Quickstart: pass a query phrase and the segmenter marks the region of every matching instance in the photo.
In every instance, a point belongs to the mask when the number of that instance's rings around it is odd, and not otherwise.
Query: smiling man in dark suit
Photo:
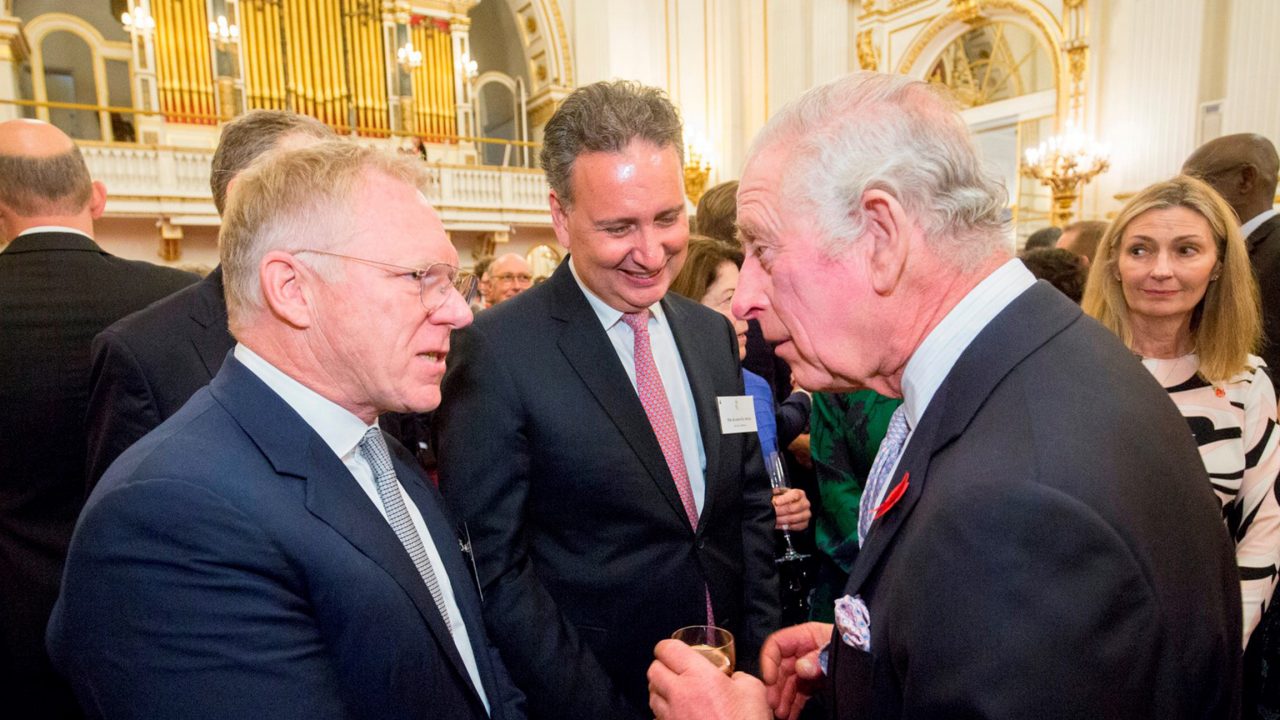
[[[984,172],[968,130],[948,100],[904,76],[858,73],[811,90],[769,122],[750,150],[739,190],[738,224],[747,254],[734,303],[735,315],[757,318],[802,385],[813,390],[867,389],[902,399],[873,463],[859,510],[859,552],[834,610],[835,626],[810,622],[772,635],[761,654],[764,685],[746,676],[726,677],[680,643],[662,642],[650,671],[652,708],[661,720],[795,717],[811,692],[823,691],[829,716],[843,720],[918,718],[1233,718],[1239,711],[1241,619],[1232,547],[1187,425],[1166,394],[1117,339],[1011,257],[1004,222],[1005,190]]]
[[[386,440],[374,421],[381,411],[422,412],[437,405],[451,330],[468,325],[475,279],[458,275],[456,252],[424,194],[431,179],[419,160],[333,139],[312,146],[269,153],[240,175],[220,235],[230,330],[238,342],[213,380],[176,413],[119,457],[92,492],[72,539],[63,588],[48,629],[49,655],[70,680],[88,716],[98,718],[319,718],[519,720],[523,701],[486,638],[477,591],[454,523],[445,515],[440,498],[402,446]]]
[[[105,211],[106,187],[93,181],[76,145],[56,127],[36,120],[0,122],[0,233],[7,244],[0,256],[0,598],[0,695],[17,718],[59,718],[76,716],[74,699],[49,666],[43,645],[43,629],[57,594],[63,562],[75,519],[84,501],[84,415],[89,386],[89,344],[94,335],[112,322],[196,281],[195,275],[147,263],[117,258],[102,250],[93,240],[94,222]]]
[[[666,291],[685,257],[688,235],[681,170],[681,125],[676,111],[659,91],[629,83],[596,83],[570,94],[546,126],[542,163],[548,174],[554,231],[571,255],[546,282],[480,314],[474,327],[457,335],[444,385],[445,401],[436,415],[442,491],[469,523],[484,587],[486,622],[536,718],[644,718],[647,693],[644,673],[654,643],[683,626],[713,622],[736,634],[739,665],[753,669],[760,645],[777,620],[777,591],[772,559],[772,507],[754,429],[725,433],[716,399],[744,395],[734,332],[724,317]]]
[[[88,438],[86,475],[91,488],[120,453],[178,410],[194,392],[210,382],[235,342],[228,330],[221,266],[202,281],[115,323],[95,337],[92,346],[92,373],[86,422]],[[212,198],[220,216],[224,211],[229,186],[234,177],[260,155],[275,148],[304,144],[333,136],[331,129],[314,118],[282,110],[254,110],[224,125],[211,165]]]

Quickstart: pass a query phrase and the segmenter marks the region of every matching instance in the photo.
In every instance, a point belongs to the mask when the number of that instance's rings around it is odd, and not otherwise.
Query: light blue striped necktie
[[[359,449],[373,470],[377,490],[391,527],[410,556],[427,587],[446,625],[452,634],[450,618],[440,585],[432,568],[429,556],[407,510],[391,460],[387,446],[380,430],[375,427],[369,429],[359,443]]]
[[[905,411],[905,405],[900,405],[892,415],[884,438],[879,448],[868,476],[860,502],[858,527],[860,546],[865,541],[875,517],[875,511],[883,500],[893,470],[902,454],[909,429]]]

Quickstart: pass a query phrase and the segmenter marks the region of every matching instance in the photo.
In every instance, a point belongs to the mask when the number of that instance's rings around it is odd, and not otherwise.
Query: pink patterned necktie
[[[694,499],[675,421],[666,393],[653,356],[648,330],[650,311],[646,310],[634,313],[624,313],[621,320],[633,330],[636,385],[639,398],[657,438],[691,527],[696,530],[698,523],[698,513]],[[706,596],[708,624],[715,625],[708,587]]]

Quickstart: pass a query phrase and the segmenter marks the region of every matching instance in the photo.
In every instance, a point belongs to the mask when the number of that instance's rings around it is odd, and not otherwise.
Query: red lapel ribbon
[[[909,484],[909,472],[903,474],[902,480],[891,490],[882,503],[876,510],[874,515],[874,519],[878,519],[889,511],[901,498],[904,494]]]

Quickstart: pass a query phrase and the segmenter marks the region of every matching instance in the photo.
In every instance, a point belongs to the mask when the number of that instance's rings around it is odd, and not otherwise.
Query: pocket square
[[[871,651],[870,624],[869,612],[865,603],[860,596],[853,596],[845,595],[835,601],[835,622],[842,641],[847,645],[867,652]]]

